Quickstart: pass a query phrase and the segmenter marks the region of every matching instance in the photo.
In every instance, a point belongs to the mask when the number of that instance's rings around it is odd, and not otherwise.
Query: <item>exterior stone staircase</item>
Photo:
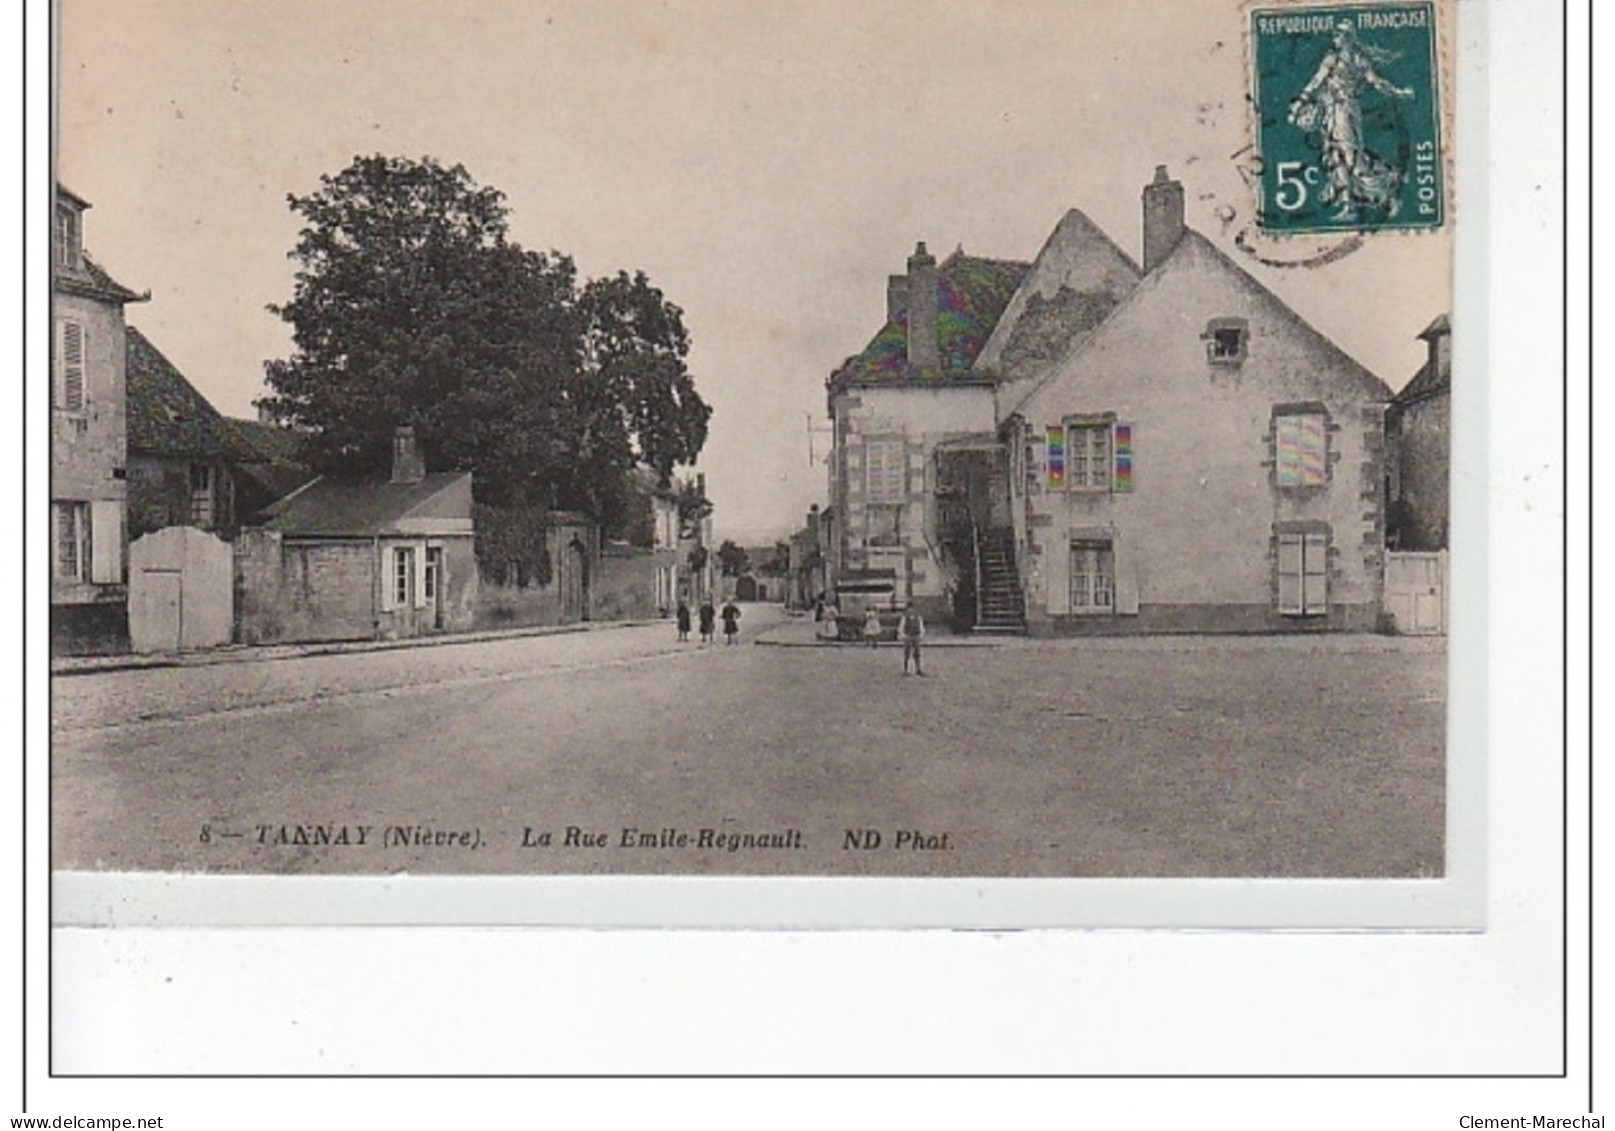
[[[1011,529],[981,531],[978,543],[981,578],[977,620],[973,631],[977,633],[999,633],[1022,634],[1026,632],[1025,602],[1014,558],[1014,535]]]

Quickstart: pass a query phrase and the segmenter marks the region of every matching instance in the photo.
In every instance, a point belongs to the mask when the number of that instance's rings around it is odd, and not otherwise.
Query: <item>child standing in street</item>
[[[715,610],[710,598],[704,599],[699,609],[699,627],[702,644],[712,643],[714,639],[715,619]]]
[[[911,607],[906,609],[899,624],[898,634],[903,646],[904,674],[908,673],[911,657],[913,662],[915,675],[924,675],[921,665],[921,642],[925,634],[923,618],[918,611]]]
[[[872,648],[876,647],[881,633],[881,627],[879,613],[873,606],[866,610],[863,626],[863,634],[868,646]]]
[[[738,633],[738,621],[741,615],[740,611],[731,597],[726,603],[722,610],[722,616],[727,646],[735,644]]]
[[[687,642],[691,624],[691,612],[688,604],[682,597],[678,603],[676,610],[677,638],[679,642]]]

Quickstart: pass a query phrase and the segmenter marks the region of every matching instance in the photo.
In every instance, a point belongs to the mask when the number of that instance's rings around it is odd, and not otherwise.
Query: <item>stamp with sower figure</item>
[[[1273,234],[1441,228],[1445,218],[1445,183],[1441,141],[1435,4],[1417,3],[1260,8],[1249,11],[1256,148],[1260,157],[1258,213],[1262,229]]]

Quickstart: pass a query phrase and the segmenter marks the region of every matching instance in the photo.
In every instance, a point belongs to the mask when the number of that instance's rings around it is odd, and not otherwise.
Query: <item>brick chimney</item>
[[[1143,268],[1145,273],[1149,273],[1170,255],[1180,241],[1185,229],[1184,189],[1181,182],[1169,178],[1166,165],[1157,165],[1153,181],[1144,187],[1142,194],[1143,210]]]
[[[940,365],[937,329],[937,297],[939,276],[935,258],[928,253],[924,241],[917,243],[915,251],[907,261],[906,299],[907,317],[907,357],[911,368],[935,371]]]
[[[421,482],[425,475],[424,461],[418,449],[414,428],[408,424],[396,428],[393,444],[393,452],[391,482],[395,484],[413,484]]]

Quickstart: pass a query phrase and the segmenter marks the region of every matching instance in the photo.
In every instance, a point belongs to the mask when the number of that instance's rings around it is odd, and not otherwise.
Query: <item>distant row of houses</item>
[[[791,543],[799,601],[820,590],[869,603],[914,604],[931,616],[975,631],[1062,632],[1367,630],[1440,631],[1444,621],[1451,361],[1449,319],[1440,313],[1423,333],[1429,361],[1398,395],[1184,221],[1184,187],[1161,166],[1142,191],[1143,263],[1136,263],[1081,211],[1068,211],[1031,263],[952,254],[939,263],[922,242],[889,285],[885,322],[864,350],[837,368],[826,383],[834,446],[829,462],[830,502]]]
[[[711,517],[682,523],[674,495],[649,481],[636,482],[635,505],[644,508],[640,545],[606,541],[590,516],[552,511],[532,521],[546,570],[534,570],[529,556],[482,567],[477,524],[491,519],[473,500],[470,473],[428,473],[411,428],[397,429],[391,475],[380,482],[315,476],[303,460],[299,434],[267,422],[222,416],[143,333],[125,322],[125,307],[149,299],[112,279],[83,249],[85,201],[59,185],[55,207],[50,489],[52,646],[56,652],[191,648],[224,644],[383,638],[509,626],[664,614],[682,596],[698,600],[713,588],[713,567],[696,548],[711,544]]]

